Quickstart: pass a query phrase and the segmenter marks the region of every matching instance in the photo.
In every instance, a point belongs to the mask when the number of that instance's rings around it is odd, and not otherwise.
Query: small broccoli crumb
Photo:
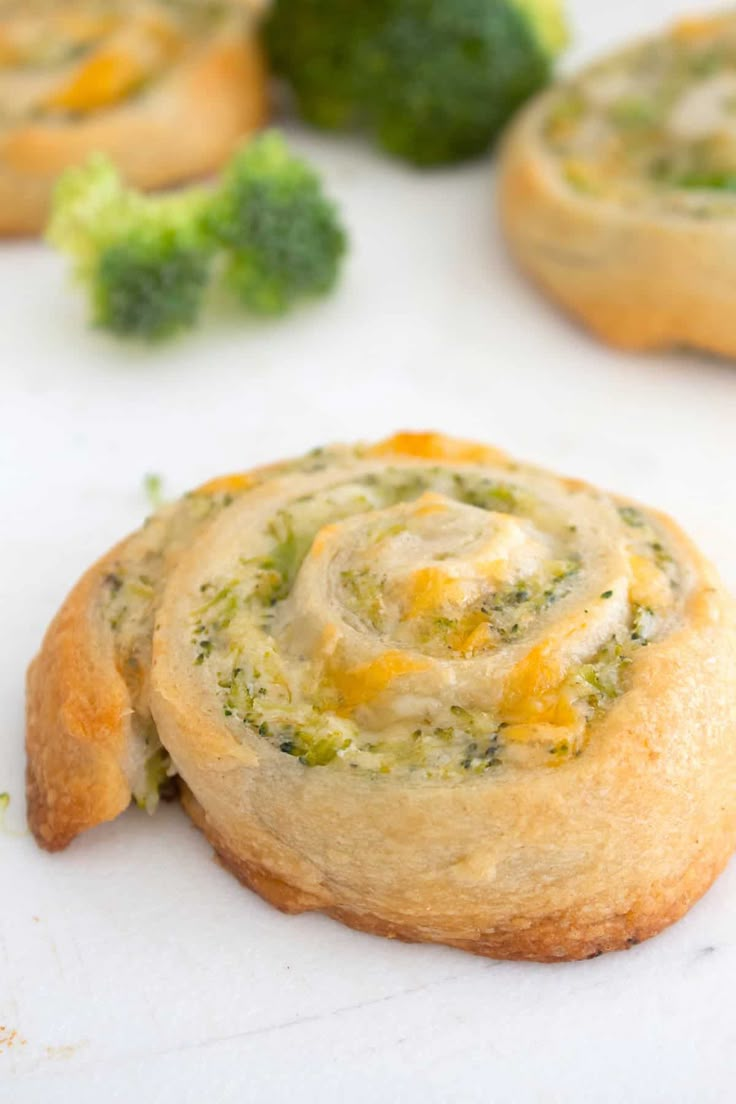
[[[163,748],[159,746],[151,753],[145,763],[143,791],[134,795],[137,806],[152,815],[155,811],[160,800],[170,800],[176,791],[176,780],[173,774],[173,769],[171,759]]]
[[[161,475],[156,473],[147,473],[144,478],[143,485],[145,494],[151,509],[155,511],[159,509],[164,503],[163,488],[163,480]]]
[[[618,512],[623,521],[629,526],[633,528],[643,528],[646,523],[641,511],[634,507],[630,506],[620,506]]]

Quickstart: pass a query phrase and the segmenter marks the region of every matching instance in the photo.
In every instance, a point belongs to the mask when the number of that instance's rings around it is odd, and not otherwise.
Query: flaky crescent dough
[[[407,940],[442,942],[489,956],[550,961],[585,957],[637,943],[682,916],[724,866],[736,843],[736,624],[733,604],[712,569],[670,519],[575,482],[514,462],[496,450],[431,434],[402,434],[376,446],[319,450],[302,459],[209,484],[161,512],[83,578],[54,623],[29,676],[28,778],[29,818],[38,842],[51,849],[124,807],[131,792],[147,804],[145,762],[161,760],[159,739],[181,779],[185,808],[210,839],[223,863],[246,884],[284,911],[320,909],[354,927]]]
[[[39,66],[37,79],[31,66],[3,64],[3,33],[10,36],[15,22],[29,19],[24,5],[8,5],[0,10],[0,235],[37,234],[45,224],[55,181],[65,168],[83,161],[91,152],[102,152],[115,160],[129,184],[145,189],[157,189],[211,173],[225,161],[240,139],[263,124],[268,112],[265,65],[244,4],[220,5],[224,13],[204,27],[185,11],[197,5],[183,3],[181,15],[170,1],[144,2],[124,8],[120,24],[86,44],[87,53],[69,63],[62,59],[57,66]],[[156,41],[147,42],[148,22],[135,37],[136,23],[126,24],[140,8],[146,17],[160,9],[168,37],[156,55]],[[140,84],[113,95],[115,78],[110,75],[113,65],[140,66]],[[48,32],[53,39],[60,14],[47,14]],[[100,9],[97,0],[86,0],[74,9]],[[20,94],[29,99],[26,113],[16,110]],[[90,108],[70,107],[86,96],[90,98]],[[107,102],[94,106],[95,97]],[[125,83],[125,70],[118,80]],[[44,11],[42,0],[35,3]]]
[[[500,210],[506,237],[519,264],[551,298],[605,341],[622,348],[643,349],[690,346],[729,356],[736,356],[736,314],[733,309],[736,280],[736,207],[731,181],[736,181],[736,131],[730,106],[736,87],[736,16],[682,22],[666,34],[612,55],[534,101],[510,129],[500,167]],[[693,75],[671,77],[677,66],[693,66]],[[710,51],[721,59],[706,71]]]

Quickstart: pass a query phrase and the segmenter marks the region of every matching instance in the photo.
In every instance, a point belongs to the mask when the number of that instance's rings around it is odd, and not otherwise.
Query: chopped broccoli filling
[[[155,737],[156,748],[145,761],[143,787],[134,793],[134,799],[139,808],[143,809],[150,814],[154,812],[160,799],[170,800],[176,784],[171,759],[164,749],[158,743],[157,737]]]
[[[563,176],[576,191],[627,206],[650,208],[699,218],[734,215],[736,188],[736,20],[732,16],[703,21],[695,33],[678,26],[670,33],[638,44],[587,69],[554,94],[542,127],[549,149],[559,160]]]
[[[163,480],[160,474],[154,473],[149,473],[145,475],[143,483],[144,490],[151,509],[156,510],[160,508],[164,503],[163,486]]]
[[[543,680],[539,698],[503,697],[490,713],[467,708],[461,700],[371,728],[373,713],[359,710],[394,677],[393,658],[399,656],[399,671],[417,669],[413,659],[402,669],[403,657],[421,655],[452,664],[522,642],[537,628],[539,619],[574,591],[587,566],[576,551],[577,529],[566,516],[554,519],[549,507],[523,486],[462,470],[433,467],[396,466],[331,483],[280,508],[258,530],[259,554],[240,557],[237,578],[209,579],[200,585],[202,601],[192,612],[192,662],[217,678],[223,713],[234,726],[245,725],[278,750],[308,767],[357,768],[380,774],[400,768],[440,779],[481,773],[519,760],[520,755],[542,754],[547,765],[557,765],[582,752],[590,724],[612,706],[624,688],[624,676],[639,649],[655,638],[663,623],[661,610],[630,598],[628,621],[584,662],[570,661],[551,684]],[[336,555],[330,593],[352,631],[379,636],[386,651],[375,664],[333,677],[313,665],[313,647],[289,636],[291,622],[300,618],[301,570],[306,557],[329,571]],[[539,569],[504,582],[473,581],[466,558],[453,568],[453,556],[475,556],[473,541],[480,540],[481,566],[489,533],[506,531],[512,517],[511,533],[526,533],[525,524],[535,521],[552,532]],[[642,586],[678,589],[674,561],[648,517],[635,507],[620,507],[624,537],[641,561]],[[329,550],[335,524],[361,519],[353,533],[349,562]],[[429,605],[413,608],[414,577],[428,571]],[[382,569],[383,557],[409,556],[409,575]],[[621,596],[620,587],[596,593],[595,600],[613,610]],[[421,547],[426,567],[412,568],[411,541],[440,541]],[[428,522],[427,537],[420,537],[423,512],[440,511],[442,523]],[[493,514],[493,519],[476,518],[456,511],[453,505]],[[355,693],[355,678],[368,679],[369,696],[363,699],[363,682]],[[480,586],[479,597],[468,599],[467,585]],[[317,535],[322,534],[316,559],[311,558]]]
[[[692,170],[673,177],[671,182],[674,186],[687,189],[708,190],[713,190],[721,192],[736,192],[736,169],[732,171],[702,171]]]

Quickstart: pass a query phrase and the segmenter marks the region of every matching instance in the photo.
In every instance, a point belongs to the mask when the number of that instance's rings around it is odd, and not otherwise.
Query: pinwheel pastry
[[[379,445],[317,450],[301,460],[213,482],[163,509],[89,571],[66,601],[30,670],[28,689],[28,793],[30,824],[42,847],[60,849],[79,831],[117,815],[133,798],[152,808],[161,782],[178,774],[185,807],[236,877],[284,911],[320,909],[356,928],[408,940],[441,942],[490,956],[550,960],[584,957],[639,942],[680,917],[713,881],[736,843],[736,628],[732,604],[713,570],[668,517],[512,460],[496,450],[431,434],[402,434]]]
[[[156,188],[209,172],[221,164],[241,136],[256,128],[265,118],[265,71],[250,27],[253,17],[237,0],[51,0],[0,0],[0,234],[34,233],[44,226],[54,182],[62,170],[96,150],[112,156],[131,183],[144,188]]]
[[[506,145],[501,176],[501,214],[514,254],[543,289],[605,340],[622,347],[645,348],[685,345],[736,356],[736,315],[732,290],[736,284],[736,12],[679,23],[666,34],[636,44],[602,60],[536,101],[514,126]]]

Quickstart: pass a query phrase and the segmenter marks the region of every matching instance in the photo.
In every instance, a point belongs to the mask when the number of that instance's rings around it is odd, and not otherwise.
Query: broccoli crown
[[[301,114],[317,125],[338,129],[359,125],[371,131],[383,148],[421,166],[466,159],[484,151],[519,104],[549,80],[555,53],[566,40],[560,0],[277,0],[265,34],[275,69],[291,83]]]
[[[82,166],[66,171],[57,186],[47,238],[75,259],[78,278],[87,288],[95,324],[119,335],[157,340],[195,324],[209,277],[213,248],[204,229],[205,193],[194,190],[165,198],[147,197],[125,187],[112,163],[98,154]]]
[[[94,323],[119,335],[157,340],[195,324],[220,253],[226,282],[244,306],[256,313],[281,314],[299,299],[326,293],[335,284],[347,242],[334,205],[324,195],[317,175],[302,161],[292,157],[280,136],[270,132],[235,154],[218,187],[211,190],[190,189],[164,196],[146,196],[126,187],[112,163],[96,154],[83,166],[66,171],[57,185],[47,238],[76,261],[76,274],[89,293]]]
[[[299,299],[325,293],[335,285],[341,259],[346,249],[346,237],[334,206],[323,193],[319,179],[309,166],[291,155],[281,137],[275,133],[267,133],[243,149],[230,164],[208,213],[207,228],[226,252],[226,278],[229,286],[251,311],[266,314],[281,313]]]
[[[135,236],[107,247],[100,253],[93,279],[93,317],[96,324],[121,336],[137,336],[147,339],[162,338],[192,326],[197,320],[209,278],[209,254],[181,245],[171,233],[164,231]]]

